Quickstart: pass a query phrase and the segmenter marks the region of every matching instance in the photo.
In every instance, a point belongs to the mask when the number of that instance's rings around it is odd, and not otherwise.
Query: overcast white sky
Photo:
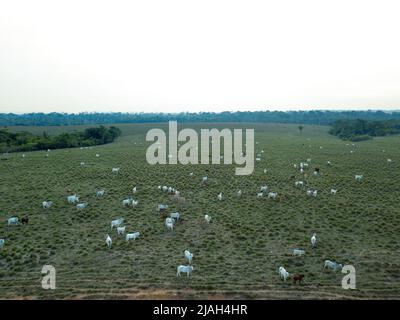
[[[315,0],[275,1],[196,0],[87,1],[0,0],[0,112],[70,112],[93,111],[151,112],[247,110],[324,109],[400,109],[400,1]]]

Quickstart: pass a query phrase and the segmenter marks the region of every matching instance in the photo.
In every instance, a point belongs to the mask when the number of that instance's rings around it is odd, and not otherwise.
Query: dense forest
[[[114,141],[121,133],[120,129],[112,126],[108,128],[101,126],[100,127],[88,128],[81,132],[64,133],[54,136],[50,136],[45,132],[41,135],[35,135],[26,131],[14,133],[10,132],[6,129],[0,129],[0,152],[21,151],[27,151],[55,149],[86,146],[90,146],[109,143]]]
[[[330,133],[339,137],[345,140],[357,141],[361,141],[371,139],[376,136],[383,136],[395,134],[400,134],[400,120],[375,121],[371,121],[359,119],[355,120],[339,120],[333,123]]]
[[[79,125],[102,124],[164,122],[171,120],[175,120],[179,122],[264,122],[330,125],[337,120],[346,119],[350,120],[363,119],[373,121],[378,121],[394,119],[400,120],[400,111],[394,112],[372,111],[289,111],[285,112],[281,111],[256,111],[252,112],[227,112],[215,113],[211,112],[189,113],[185,112],[172,114],[173,113],[81,113],[77,114],[57,113],[34,113],[24,114],[0,113],[0,126],[10,126],[14,125],[35,126]]]

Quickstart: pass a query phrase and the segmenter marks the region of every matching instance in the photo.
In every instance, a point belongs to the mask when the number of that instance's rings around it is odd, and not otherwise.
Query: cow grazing
[[[363,175],[355,175],[355,180],[358,181],[362,181],[363,179]]]
[[[29,217],[25,216],[27,217],[24,217],[21,219],[21,223],[24,224],[24,225],[29,223]]]
[[[96,196],[97,198],[102,197],[103,197],[104,193],[105,195],[105,190],[100,190],[96,192]]]
[[[135,194],[136,194],[137,190],[137,187],[136,186],[132,189],[132,193]]]
[[[112,242],[112,240],[110,236],[108,234],[106,237],[106,243],[109,248],[111,248]]]
[[[0,239],[0,248],[4,247],[5,243],[5,240],[4,239]]]
[[[204,217],[206,222],[209,223],[210,223],[211,219],[211,216],[210,216],[206,214]]]
[[[157,208],[157,210],[159,213],[163,213],[167,211],[168,209],[168,205],[160,204],[159,204]]]
[[[132,202],[133,199],[132,198],[129,198],[122,200],[122,205],[125,207],[129,206]]]
[[[257,198],[262,198],[264,194],[265,193],[259,192],[261,193],[257,193]]]
[[[135,233],[130,233],[126,234],[126,241],[132,240],[136,240],[140,235],[140,232],[133,232]]]
[[[136,207],[138,204],[138,200],[136,200],[132,199],[131,205],[133,206],[131,207]]]
[[[332,270],[336,272],[338,270],[342,270],[342,264],[339,264],[335,262],[329,260],[325,260],[324,266],[325,270],[327,268]]]
[[[79,195],[78,197],[75,193],[75,195],[71,195],[67,197],[68,204],[69,203],[75,203],[79,201]]]
[[[189,265],[187,266],[181,265],[177,267],[177,276],[181,276],[181,273],[186,273],[188,277],[189,277],[189,276],[193,271],[194,270],[193,266]]]
[[[293,276],[293,281],[296,285],[296,281],[297,282],[300,284],[303,280],[305,276],[303,275],[305,274],[297,274]]]
[[[180,215],[179,212],[173,212],[170,214],[170,218],[171,218],[177,221],[180,219]]]
[[[43,209],[48,209],[52,206],[53,202],[51,201],[43,201],[42,203]]]
[[[94,155],[97,157],[100,157],[100,155],[98,154]]]
[[[173,231],[174,223],[172,222],[166,222],[165,224],[168,230],[169,230]]]
[[[86,202],[84,203],[80,203],[76,205],[76,208],[79,210],[85,209],[87,207],[88,203]]]
[[[320,173],[318,172],[320,172],[320,168],[318,167],[317,166],[314,170],[314,172]]]
[[[119,218],[119,219],[112,220],[111,223],[111,228],[112,230],[114,226],[117,227],[121,226],[124,221],[124,219],[123,218]]]
[[[117,227],[117,234],[119,235],[123,235],[125,233],[126,227],[127,226],[122,226],[124,227]]]
[[[191,251],[186,250],[185,249],[184,254],[185,257],[188,261],[190,265],[192,263],[193,255],[193,254],[189,252]]]
[[[337,189],[331,189],[330,192],[332,195],[336,195],[337,191]]]
[[[263,192],[264,193],[268,191],[268,186],[265,185],[260,187],[260,192]]]
[[[276,192],[269,192],[268,194],[268,198],[272,198],[273,200],[277,200],[276,199],[278,195]]]
[[[8,226],[12,225],[16,225],[20,222],[19,221],[18,217],[12,217],[7,220],[7,224]]]
[[[284,280],[285,281],[289,278],[289,274],[285,269],[285,268],[281,266],[282,267],[279,267],[278,271],[280,278]]]
[[[316,238],[316,234],[314,233],[311,238],[311,243],[313,249],[314,247],[315,249],[317,240]]]
[[[119,173],[120,168],[118,167],[116,168],[112,168],[112,173],[117,174]]]
[[[293,252],[293,256],[301,256],[305,255],[305,251],[300,249],[294,249]]]
[[[295,181],[295,186],[298,187],[303,187],[304,186],[304,182],[302,181]]]
[[[220,202],[223,198],[223,196],[222,192],[218,194],[218,200],[220,200]]]
[[[311,190],[307,190],[307,195],[311,197],[317,197],[318,192],[317,190],[313,190],[309,189]]]
[[[240,190],[236,192],[238,193],[236,194],[238,198],[240,198],[242,194],[242,191]]]

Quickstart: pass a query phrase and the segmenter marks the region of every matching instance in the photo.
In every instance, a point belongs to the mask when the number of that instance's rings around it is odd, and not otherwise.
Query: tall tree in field
[[[303,126],[299,125],[301,126],[298,126],[298,128],[301,136],[302,134]]]

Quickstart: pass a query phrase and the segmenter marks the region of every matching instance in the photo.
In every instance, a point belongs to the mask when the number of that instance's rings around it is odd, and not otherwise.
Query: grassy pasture
[[[262,149],[266,151],[251,176],[234,176],[235,165],[148,165],[145,158],[147,130],[157,127],[166,128],[166,124],[136,124],[118,125],[123,135],[114,143],[82,150],[78,149],[51,150],[48,159],[43,151],[27,153],[24,159],[20,153],[11,154],[9,160],[0,161],[0,238],[5,238],[6,244],[0,251],[0,298],[197,298],[218,297],[241,298],[377,298],[400,298],[400,136],[380,138],[350,145],[328,134],[328,127],[305,126],[301,136],[296,125],[268,124],[196,123],[184,124],[179,128],[255,128],[256,143],[256,154]],[[342,273],[322,270],[325,258],[356,266],[357,290],[342,290],[341,285]],[[158,203],[168,203],[172,210],[180,210],[182,218],[172,233],[168,232],[155,210]],[[128,232],[140,231],[142,235],[138,240],[127,243],[110,230],[110,220],[124,217]],[[57,271],[57,289],[49,292],[41,288],[41,269],[44,264],[54,265]],[[194,277],[176,277],[176,265],[187,264],[182,254],[186,248],[194,253]],[[157,189],[158,184],[176,187],[187,200],[183,208]],[[69,130],[83,130],[85,126],[69,127],[10,127],[11,130],[24,130],[54,134]],[[292,274],[305,273],[304,285],[280,281],[277,270],[282,264]],[[280,195],[280,201],[255,198],[260,186],[264,184]],[[77,211],[74,205],[67,204],[66,196],[75,193],[90,204],[85,210]],[[7,228],[6,220],[13,215],[30,217],[29,224]],[[303,179],[292,164],[312,158],[307,178]],[[132,197],[140,201],[136,208],[122,208],[121,200],[132,195],[131,190],[136,185],[139,192]],[[317,232],[318,246],[314,251],[310,248],[310,235]],[[300,258],[291,256],[293,248],[306,249],[306,255]],[[305,196],[307,187],[317,189],[319,193],[316,199]],[[43,210],[41,204],[45,199],[55,202],[50,210]],[[210,185],[202,188],[199,183],[205,174],[211,179]],[[106,247],[105,236],[108,232],[114,240],[110,250]],[[305,189],[295,188],[294,180],[306,180]],[[106,195],[100,199],[95,199],[95,190],[106,189]],[[204,223],[204,213],[211,215],[213,220],[209,226]],[[363,174],[366,179],[361,183],[354,180],[354,174]],[[311,174],[314,167],[321,168],[321,175],[316,177]],[[121,167],[119,175],[111,174],[111,167]],[[336,196],[329,194],[331,188],[339,189]],[[219,192],[224,194],[223,202],[216,199]],[[240,188],[244,194],[237,200],[236,193]]]

